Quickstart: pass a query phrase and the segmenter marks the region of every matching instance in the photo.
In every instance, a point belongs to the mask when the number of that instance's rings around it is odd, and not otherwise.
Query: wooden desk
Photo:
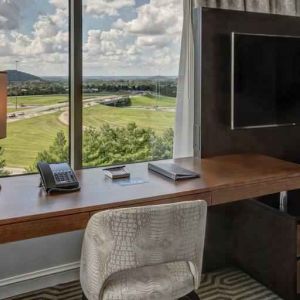
[[[0,243],[4,243],[52,234],[84,229],[92,213],[106,209],[142,205],[168,203],[178,201],[202,199],[206,200],[210,206],[282,191],[300,188],[300,165],[261,155],[237,155],[223,156],[200,160],[192,158],[179,159],[175,161],[182,166],[200,173],[202,178],[178,182],[174,182],[148,171],[146,163],[128,165],[132,178],[137,177],[144,179],[147,183],[130,186],[121,186],[107,178],[99,168],[83,170],[76,172],[82,188],[78,193],[54,195],[47,195],[38,187],[39,181],[39,175],[34,175],[0,179],[2,189],[0,193]]]

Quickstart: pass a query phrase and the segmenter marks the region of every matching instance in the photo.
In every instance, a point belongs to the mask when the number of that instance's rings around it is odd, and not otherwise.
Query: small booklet
[[[125,166],[112,166],[114,167],[110,167],[102,169],[104,171],[105,175],[113,179],[126,178],[130,177],[130,173],[126,170]]]
[[[176,164],[172,163],[164,162],[158,162],[156,163],[149,163],[148,165],[148,169],[155,172],[172,179],[176,181],[177,180],[188,179],[201,177],[198,173],[185,169]]]

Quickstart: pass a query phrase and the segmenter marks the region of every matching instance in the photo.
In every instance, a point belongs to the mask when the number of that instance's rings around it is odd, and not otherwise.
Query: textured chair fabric
[[[96,214],[90,219],[85,233],[82,250],[80,277],[82,287],[85,294],[89,300],[104,300],[166,299],[176,299],[199,287],[201,274],[205,232],[207,206],[205,201],[198,200],[171,204],[139,207],[104,211]]]
[[[119,272],[112,276],[107,280],[103,294],[103,300],[110,300],[114,299],[131,300],[149,299],[154,300],[173,300],[186,295],[194,289],[194,285],[193,276],[187,262],[174,262],[172,263],[168,263],[132,269]]]

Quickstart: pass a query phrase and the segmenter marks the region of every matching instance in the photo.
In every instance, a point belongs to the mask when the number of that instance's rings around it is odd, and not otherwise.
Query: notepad
[[[126,178],[130,177],[130,173],[126,170],[125,166],[116,166],[112,167],[104,168],[103,171],[105,174],[107,176],[113,179]]]
[[[201,175],[197,173],[186,169],[178,165],[173,163],[163,162],[158,162],[156,163],[149,163],[148,165],[148,169],[171,179],[176,180],[174,181],[179,180],[197,178]]]

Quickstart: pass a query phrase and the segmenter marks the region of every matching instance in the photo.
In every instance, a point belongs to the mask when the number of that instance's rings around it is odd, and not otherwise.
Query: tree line
[[[164,96],[176,97],[177,89],[177,84],[176,80],[170,80],[162,81],[146,80],[114,81],[95,80],[91,81],[87,81],[83,83],[83,93],[123,93],[146,92],[158,93]],[[11,96],[43,95],[60,94],[69,94],[69,87],[67,82],[63,81],[57,81],[53,82],[47,81],[38,82],[32,81],[24,81],[26,82],[10,83],[8,89],[8,95]]]
[[[173,150],[173,141],[174,133],[172,128],[165,130],[161,136],[157,135],[151,128],[140,128],[134,123],[130,123],[125,127],[113,127],[108,124],[104,124],[101,128],[88,127],[84,132],[83,141],[83,165],[87,167],[102,166],[143,161],[146,161],[172,158]],[[64,131],[59,131],[52,145],[46,150],[39,152],[33,165],[29,167],[27,171],[31,172],[35,172],[37,162],[42,161],[50,163],[68,161],[69,157],[69,145],[66,137]]]

